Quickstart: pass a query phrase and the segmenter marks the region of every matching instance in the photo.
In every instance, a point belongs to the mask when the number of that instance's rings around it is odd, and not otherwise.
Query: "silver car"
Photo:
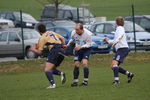
[[[23,58],[23,51],[22,40],[21,29],[19,28],[12,28],[8,29],[4,29],[0,30],[0,57],[12,57]],[[32,46],[32,45],[37,44],[39,39],[41,36],[38,32],[32,29],[23,29],[24,39],[24,49],[26,58],[35,58],[38,56],[33,52],[28,49]]]

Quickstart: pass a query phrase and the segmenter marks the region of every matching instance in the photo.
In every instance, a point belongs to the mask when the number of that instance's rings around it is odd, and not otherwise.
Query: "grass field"
[[[128,16],[132,14],[131,11],[131,4],[134,4],[135,6],[135,14],[150,14],[149,10],[150,8],[150,0],[84,0],[85,2],[90,4],[90,9],[94,15],[99,16],[104,16],[108,17],[108,20],[112,20],[113,19],[117,16]],[[35,0],[0,0],[0,11],[17,11],[22,10],[22,11],[30,14],[34,16],[35,18],[39,19],[40,17],[41,11],[43,6],[40,4]],[[83,0],[64,0],[63,4],[71,5],[76,7],[80,7],[81,5],[81,1]],[[46,0],[40,0],[44,2],[43,3],[47,4]]]
[[[43,69],[44,59],[36,60],[22,61],[10,62],[6,62],[0,63],[0,100],[149,100],[150,94],[150,77],[149,79],[150,73],[150,53],[130,53],[125,62],[122,66],[123,67],[135,73],[135,77],[132,83],[128,84],[126,76],[120,75],[121,79],[121,83],[117,86],[110,85],[113,79],[113,77],[112,72],[109,67],[111,60],[111,59],[113,55],[93,55],[91,56],[90,65],[90,71],[89,86],[87,87],[70,87],[72,80],[73,75],[72,74],[73,67],[72,66],[73,60],[72,62],[73,57],[69,57],[65,59],[65,60],[59,69],[60,69],[65,72],[66,72],[67,80],[66,84],[62,85],[61,86],[60,80],[58,76],[55,77],[57,88],[55,89],[48,89],[50,90],[45,89],[49,84],[42,70]],[[82,70],[80,70],[80,82],[82,82],[83,76]]]

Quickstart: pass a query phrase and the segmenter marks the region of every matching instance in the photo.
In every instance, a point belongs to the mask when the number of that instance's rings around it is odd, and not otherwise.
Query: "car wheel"
[[[28,49],[26,52],[26,58],[29,59],[33,59],[38,57],[38,55],[34,52]]]

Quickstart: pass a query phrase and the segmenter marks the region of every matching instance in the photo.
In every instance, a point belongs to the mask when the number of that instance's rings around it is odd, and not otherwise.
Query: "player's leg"
[[[128,48],[122,48],[122,49],[120,49],[117,51],[116,55],[115,54],[114,61],[112,62],[112,67],[113,67],[114,75],[119,76],[118,71],[119,72],[128,76],[128,83],[131,82],[132,78],[133,78],[134,74],[133,74],[122,68],[118,66],[122,63],[122,64],[127,55],[128,55]],[[115,74],[116,72],[117,74]],[[117,63],[116,63],[117,62]],[[118,74],[118,75],[117,74]],[[117,78],[116,78],[117,79]],[[119,79],[118,80],[119,80]],[[115,82],[115,81],[114,82]]]
[[[120,83],[119,80],[119,70],[118,61],[114,60],[112,60],[111,68],[112,68],[114,75],[114,80],[113,84],[119,84]]]
[[[51,63],[47,62],[46,62],[45,66],[45,70],[44,68],[46,76],[49,81],[51,85],[48,87],[46,88],[55,88],[56,86],[53,76],[53,69],[55,65]]]
[[[80,61],[74,61],[74,66],[73,75],[74,79],[73,77],[73,83],[71,84],[72,88],[74,86],[78,86],[78,82],[79,72]]]
[[[83,86],[87,86],[88,84],[89,70],[89,68],[88,63],[91,52],[91,48],[87,48],[89,49],[85,49],[83,53],[82,60],[83,69],[84,73],[84,79],[82,84],[80,85]]]
[[[71,85],[72,87],[77,86],[78,86],[78,81],[79,73],[79,69],[82,58],[82,50],[78,50],[80,51],[75,51],[75,53],[74,57],[75,55],[74,60],[74,64],[73,77],[73,83]]]
[[[89,71],[88,63],[88,59],[83,59],[82,61],[84,74],[84,79],[82,84],[81,82],[81,86],[87,86],[88,84]]]
[[[83,86],[87,86],[88,84],[89,72],[89,68],[88,63],[90,56],[92,48],[87,48],[89,49],[85,49],[85,52],[84,50],[82,61],[84,74],[84,80],[82,84]]]
[[[58,54],[54,60],[55,62],[55,68],[53,70],[53,74],[61,76],[60,77],[62,85],[63,84],[67,81],[66,80],[65,73],[57,69],[57,67],[61,64],[64,59],[64,56],[60,54]]]
[[[119,67],[119,72],[125,75],[127,75],[128,81],[126,82],[130,83],[131,82],[133,77],[134,77],[134,74],[128,71],[121,67]]]
[[[125,75],[127,75],[128,79],[128,82],[129,84],[134,76],[134,74],[128,71],[121,67],[119,67],[119,72]],[[128,49],[126,48],[127,49],[123,49],[122,52],[124,52],[120,58],[120,61],[118,65],[119,66],[121,62],[122,64],[124,60],[128,54]]]

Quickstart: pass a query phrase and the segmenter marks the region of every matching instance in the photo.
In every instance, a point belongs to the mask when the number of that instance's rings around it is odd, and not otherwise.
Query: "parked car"
[[[43,24],[47,27],[45,28],[48,29],[51,27],[58,26],[69,26],[67,25],[71,26],[75,26],[76,24],[76,23],[70,20],[44,20],[42,21],[37,24],[36,24],[35,28],[36,30],[39,24]]]
[[[103,37],[107,37],[111,39],[115,38],[114,37],[115,29],[115,21],[106,21],[108,22],[96,23],[92,25],[90,30],[97,36]],[[136,46],[138,50],[150,50],[150,34],[141,27],[139,25],[135,24],[136,38]],[[130,50],[133,50],[135,48],[134,41],[133,25],[133,23],[129,21],[125,21],[125,25],[124,26],[127,37],[127,41],[129,45]]]
[[[14,27],[14,25],[12,21],[11,20],[1,19],[0,17],[0,29],[3,28],[10,28]]]
[[[93,43],[92,48],[92,52],[93,54],[98,53],[109,53],[110,51],[111,45],[104,43],[101,37],[95,36],[93,34],[92,39]],[[57,27],[52,27],[47,30],[52,31],[53,31],[63,36],[64,38],[65,36],[66,42],[67,43],[68,43],[71,37],[71,33],[74,29],[74,27],[72,26],[55,26]],[[73,50],[73,47],[70,47],[67,52],[67,53],[72,54]]]
[[[41,20],[50,19],[60,19],[64,20],[69,19],[73,21],[78,22],[85,24],[88,23],[88,24],[90,23],[94,23],[96,21],[94,16],[88,9],[84,8],[79,8],[79,16],[78,16],[77,11],[77,8],[71,6],[65,5],[60,4],[58,7],[58,11],[59,10],[57,18],[56,17],[56,10],[55,5],[51,4],[49,5],[47,5],[43,8],[41,16]],[[79,21],[78,18],[79,17]]]
[[[146,31],[150,32],[150,15],[140,15],[142,16],[137,16],[133,17],[135,18],[135,23],[139,25],[145,29]],[[127,16],[129,17],[125,17],[125,20],[129,21],[133,21],[133,20],[132,16]]]
[[[14,22],[15,27],[21,27],[20,12],[15,12],[11,11],[7,12],[8,11],[2,11],[4,12],[0,12],[0,18],[6,19],[10,20]],[[31,16],[31,15],[26,13],[22,13],[22,18],[23,22],[22,23],[23,28],[34,28],[35,24],[39,22],[37,21],[36,20],[36,19]]]
[[[21,36],[22,38],[21,29],[19,28],[10,28],[8,29],[1,29],[0,32],[0,57],[12,57],[23,58],[23,51],[22,44],[22,40]],[[25,56],[30,59],[31,58],[35,58],[38,56],[35,53],[29,50],[30,46],[31,46],[38,43],[38,41],[41,35],[36,31],[32,29],[23,29],[24,42],[24,46]]]

